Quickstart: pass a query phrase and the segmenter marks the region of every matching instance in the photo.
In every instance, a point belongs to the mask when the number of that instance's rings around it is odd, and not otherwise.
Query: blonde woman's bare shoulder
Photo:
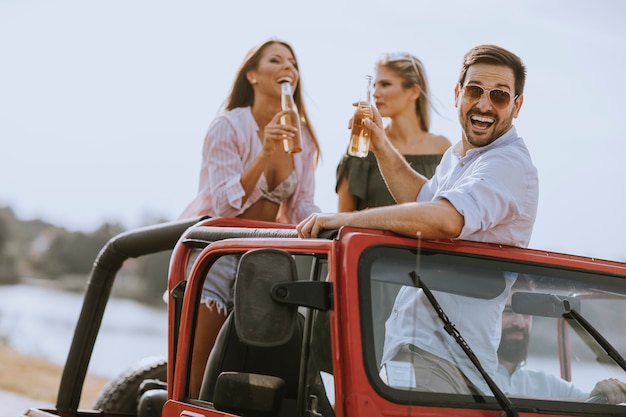
[[[452,144],[450,140],[446,137],[442,135],[432,135],[432,139],[437,149],[440,153],[444,153]]]

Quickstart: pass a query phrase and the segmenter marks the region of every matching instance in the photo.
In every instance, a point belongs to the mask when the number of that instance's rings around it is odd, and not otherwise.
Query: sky
[[[615,0],[546,0],[508,1],[420,0],[269,1],[151,0],[0,0],[0,206],[11,206],[21,220],[40,218],[71,230],[92,231],[104,222],[117,222],[128,228],[144,226],[149,219],[174,220],[196,195],[203,137],[227,96],[237,68],[250,48],[272,36],[285,40],[295,47],[307,109],[321,144],[322,158],[316,173],[315,202],[326,212],[336,212],[335,169],[347,145],[349,121],[365,75],[373,73],[374,62],[385,52],[411,52],[424,62],[435,104],[430,131],[447,136],[455,144],[461,136],[452,94],[464,53],[476,45],[490,43],[502,46],[521,56],[528,69],[524,103],[515,126],[529,148],[540,177],[539,212],[529,247],[626,262],[625,170],[626,134],[624,115],[626,52],[626,2]]]

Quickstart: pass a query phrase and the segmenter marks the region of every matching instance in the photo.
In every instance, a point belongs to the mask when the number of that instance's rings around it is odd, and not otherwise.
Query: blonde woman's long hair
[[[428,132],[430,128],[431,110],[432,106],[429,93],[429,87],[424,66],[420,60],[411,54],[402,52],[398,53],[387,54],[377,61],[376,68],[382,67],[391,70],[403,80],[402,83],[403,88],[410,88],[416,84],[420,89],[421,93],[415,103],[415,110],[420,120],[421,127],[424,131]]]

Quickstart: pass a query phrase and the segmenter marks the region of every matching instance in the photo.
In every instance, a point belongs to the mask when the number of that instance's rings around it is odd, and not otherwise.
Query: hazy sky
[[[439,114],[433,114],[432,130],[456,142],[461,138],[452,94],[464,52],[481,43],[499,44],[518,54],[529,67],[524,105],[515,125],[530,149],[540,177],[540,207],[530,247],[626,261],[625,177],[626,127],[623,104],[626,94],[626,3],[615,0],[448,1],[388,0],[377,2],[363,0],[300,2],[294,1],[126,0],[122,1],[46,0],[0,0],[0,206],[11,205],[22,219],[38,217],[74,230],[91,230],[105,221],[120,222],[127,227],[142,226],[146,215],[174,220],[196,193],[203,138],[209,124],[225,99],[237,68],[248,49],[268,37],[280,37],[295,46],[308,110],[320,140],[323,154],[317,173],[316,201],[323,211],[336,211],[335,170],[349,137],[347,126],[365,74],[372,73],[374,61],[385,52],[408,51],[423,59]]]

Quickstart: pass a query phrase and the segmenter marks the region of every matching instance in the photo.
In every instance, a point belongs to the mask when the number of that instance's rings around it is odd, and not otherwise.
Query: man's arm
[[[306,238],[311,237],[317,237],[321,230],[337,229],[343,226],[348,226],[388,230],[406,236],[415,237],[419,234],[423,239],[432,239],[455,238],[459,236],[464,224],[463,216],[446,199],[421,203],[414,202],[375,208],[349,213],[328,214],[316,213],[299,223],[296,228],[300,237]]]
[[[391,143],[385,135],[380,114],[376,108],[373,108],[373,120],[365,120],[364,124],[371,129],[371,150],[375,154],[378,164],[379,169],[392,196],[398,204],[411,202],[415,202],[418,194],[427,178],[417,172],[413,169],[402,155]]]

